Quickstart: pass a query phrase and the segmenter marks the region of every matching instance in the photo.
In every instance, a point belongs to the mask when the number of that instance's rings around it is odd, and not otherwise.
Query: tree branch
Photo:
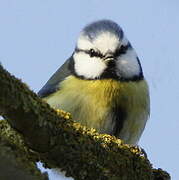
[[[28,149],[24,146],[23,141],[17,133],[10,128],[6,121],[1,120],[0,123],[0,179],[3,180],[21,179],[30,180],[48,180],[48,178],[47,174],[42,174],[38,168],[35,162],[35,160],[32,161],[31,156],[29,156]]]
[[[37,152],[43,162],[44,162],[50,167],[57,167],[66,171],[66,175],[74,177],[75,179],[82,180],[84,179],[89,180],[95,179],[100,180],[107,180],[128,179],[139,180],[141,179],[150,180],[156,177],[148,160],[140,150],[139,148],[123,144],[122,141],[112,136],[103,134],[99,134],[93,129],[89,129],[74,122],[70,119],[66,119],[59,116],[57,112],[44,102],[34,93],[28,89],[28,87],[19,80],[12,76],[0,65],[0,112],[8,121],[12,127],[22,134],[28,147]],[[170,179],[168,174],[167,178]]]

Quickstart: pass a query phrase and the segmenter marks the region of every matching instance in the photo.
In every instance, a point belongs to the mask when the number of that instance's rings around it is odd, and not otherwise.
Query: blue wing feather
[[[59,91],[59,85],[61,81],[62,81],[68,76],[72,74],[69,67],[70,66],[70,62],[74,60],[73,59],[71,56],[61,67],[57,70],[47,82],[37,94],[42,98],[46,97],[51,94],[57,91],[58,89]]]

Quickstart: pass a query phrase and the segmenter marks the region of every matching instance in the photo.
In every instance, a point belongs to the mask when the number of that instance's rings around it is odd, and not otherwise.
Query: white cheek
[[[119,57],[117,61],[117,67],[118,71],[116,72],[120,77],[121,75],[127,78],[134,77],[132,76],[139,75],[140,71],[140,67],[138,62],[137,60],[137,56],[134,50],[128,50],[125,54]]]
[[[75,53],[73,56],[75,64],[74,62],[74,64],[75,72],[80,76],[84,76],[86,78],[91,79],[98,78],[104,71],[107,67],[105,63],[99,58],[94,57],[92,58],[87,54],[80,52],[79,53]]]

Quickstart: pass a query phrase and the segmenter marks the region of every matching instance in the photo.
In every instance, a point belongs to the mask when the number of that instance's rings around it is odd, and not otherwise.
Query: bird
[[[146,125],[150,112],[150,101],[148,84],[144,77],[140,61],[133,47],[126,37],[121,27],[115,21],[103,19],[105,20],[99,20],[86,25],[79,34],[74,51],[70,57],[66,61],[52,76],[37,94],[52,107],[56,109],[62,109],[72,114],[73,120],[80,123],[85,126],[96,129],[98,133],[103,133],[115,136],[123,140],[126,144],[137,145],[138,142]]]

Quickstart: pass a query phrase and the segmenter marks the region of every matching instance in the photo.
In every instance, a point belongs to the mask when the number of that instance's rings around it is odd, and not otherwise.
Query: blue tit
[[[75,50],[72,55],[56,72],[47,82],[38,94],[41,97],[54,108],[61,109],[71,113],[73,120],[82,124],[90,128],[95,128],[100,133],[106,133],[117,137],[123,139],[125,143],[136,145],[145,127],[149,115],[150,107],[149,92],[147,83],[144,78],[142,68],[138,57],[135,51],[125,36],[123,31],[119,25],[110,20],[100,20],[87,25],[81,32],[77,41]]]

